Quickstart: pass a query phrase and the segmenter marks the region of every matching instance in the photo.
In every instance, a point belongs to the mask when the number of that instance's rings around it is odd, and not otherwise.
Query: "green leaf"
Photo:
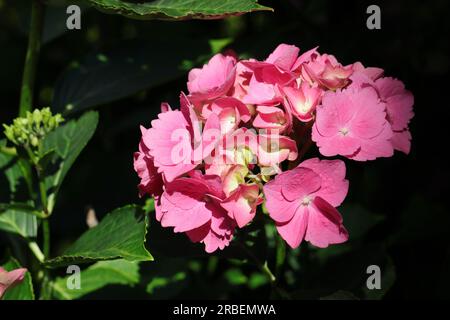
[[[248,287],[253,290],[265,285],[268,284],[269,281],[267,276],[261,273],[254,272],[256,273],[252,273],[248,281]]]
[[[55,298],[62,300],[70,300],[79,298],[85,295],[112,284],[133,286],[139,283],[140,278],[138,262],[133,262],[124,260],[105,261],[101,261],[96,263],[80,273],[80,283],[81,287],[78,289],[69,289],[68,283],[70,276],[62,278],[57,278],[53,284],[53,293]]]
[[[229,16],[233,16],[256,11],[273,11],[273,9],[258,4],[256,0],[158,0],[141,3],[132,3],[131,1],[111,0],[88,0],[93,6],[107,13],[119,14],[129,18],[140,19],[187,20],[185,19],[217,19]]]
[[[35,299],[33,287],[32,280],[30,273],[26,272],[24,280],[21,283],[14,287],[9,289],[6,292],[1,300],[33,300]],[[21,268],[20,264],[15,259],[11,257],[2,267],[7,271],[11,271],[15,269]]]
[[[114,48],[106,51],[91,53],[78,63],[74,63],[59,79],[55,88],[52,105],[54,111],[66,114],[105,104],[128,96],[143,90],[163,84],[176,79],[184,75],[186,71],[185,64],[189,61],[196,61],[200,55],[210,54],[211,49],[207,39],[192,39],[182,35],[175,36],[161,37],[155,36],[151,40],[139,39],[122,43],[120,47]]]
[[[232,269],[228,269],[225,273],[224,276],[231,285],[236,286],[242,285],[247,283],[248,279],[241,269],[235,268],[230,268]]]
[[[6,210],[2,212],[0,209],[0,230],[6,231],[12,233],[17,234],[25,238],[36,237],[37,233],[37,220],[36,216],[31,214],[28,212],[11,208],[8,208],[4,205],[3,205]]]
[[[14,194],[18,191],[20,183],[25,181],[25,179],[29,179],[31,182],[31,173],[28,166],[24,163],[24,161],[15,156],[5,154],[0,151],[0,169],[4,172],[9,184],[9,188],[11,193],[11,199],[14,199]],[[6,146],[6,140],[0,140],[0,147]]]
[[[148,219],[140,206],[130,205],[115,210],[104,217],[104,219],[95,227],[86,232],[70,247],[59,257],[43,262],[48,267],[56,267],[79,263],[85,263],[104,260],[124,259],[130,261],[150,261],[154,259],[145,247],[145,240],[148,224]]]
[[[45,170],[45,182],[49,195],[49,206],[53,206],[56,195],[67,173],[79,155],[93,135],[96,129],[98,122],[98,112],[87,112],[77,120],[73,120],[58,128],[51,132],[44,138],[40,152],[41,156],[53,154],[52,166]]]

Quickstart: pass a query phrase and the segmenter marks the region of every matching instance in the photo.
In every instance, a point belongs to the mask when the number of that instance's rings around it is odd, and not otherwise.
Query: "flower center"
[[[305,206],[308,206],[312,201],[312,197],[308,196],[305,196],[302,200],[301,204]]]
[[[347,135],[349,131],[348,128],[344,128],[346,127],[342,128],[338,131],[344,136]]]

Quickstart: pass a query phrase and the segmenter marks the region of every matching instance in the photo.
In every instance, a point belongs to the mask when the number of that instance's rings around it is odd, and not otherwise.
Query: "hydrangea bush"
[[[365,67],[360,61],[344,66],[332,55],[319,53],[317,48],[301,53],[296,46],[281,43],[263,62],[253,59],[239,60],[234,51],[215,55],[201,68],[194,68],[189,72],[187,86],[188,94],[181,92],[179,108],[173,108],[167,103],[161,103],[161,112],[148,128],[141,127],[142,137],[138,150],[134,155],[134,167],[140,179],[139,195],[154,197],[156,217],[163,227],[171,227],[176,233],[185,233],[191,241],[203,243],[208,254],[223,249],[229,245],[237,228],[245,228],[259,214],[268,213],[280,235],[290,247],[297,248],[303,240],[321,248],[345,242],[349,236],[342,218],[337,209],[345,199],[349,186],[344,158],[355,161],[366,161],[393,156],[395,150],[408,154],[411,146],[411,135],[407,126],[413,116],[413,97],[400,80],[384,76],[383,68]],[[315,144],[323,157],[307,158],[309,147]]]

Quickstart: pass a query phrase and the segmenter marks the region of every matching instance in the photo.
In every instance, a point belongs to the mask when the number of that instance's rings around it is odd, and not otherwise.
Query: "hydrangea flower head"
[[[245,232],[247,226],[264,214],[261,208],[265,205],[276,229],[290,247],[295,248],[304,240],[320,248],[345,242],[349,237],[338,209],[348,193],[349,182],[346,178],[346,164],[340,159],[305,158],[311,146],[317,145],[317,151],[324,157],[340,157],[347,160],[364,161],[393,156],[394,149],[409,153],[411,146],[409,124],[413,115],[413,97],[401,81],[384,76],[383,68],[366,67],[360,62],[344,65],[332,55],[318,52],[317,47],[304,52],[294,45],[280,44],[263,62],[255,59],[239,60],[232,54],[216,54],[204,66],[189,71],[187,87],[190,94],[180,93],[180,109],[173,109],[166,103],[161,104],[161,112],[148,129],[141,127],[141,139],[138,150],[134,155],[134,168],[140,180],[138,187],[140,196],[148,195],[155,198],[156,217],[163,227],[173,228],[173,232],[184,233],[193,242],[203,243],[208,253],[224,249],[232,243],[235,232]]]

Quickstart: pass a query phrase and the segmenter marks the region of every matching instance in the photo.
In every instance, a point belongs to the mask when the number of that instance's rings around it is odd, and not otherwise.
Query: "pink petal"
[[[402,152],[406,154],[409,154],[411,147],[411,141],[412,137],[410,131],[407,129],[404,130],[399,132],[393,132],[393,136],[390,141],[392,142],[393,148]]]
[[[305,240],[318,247],[324,248],[331,244],[335,244],[342,243],[348,240],[348,233],[342,223],[342,218],[338,211],[326,201],[319,197],[316,197],[309,209],[308,226],[306,231]]]
[[[211,58],[209,62],[202,67],[202,69],[192,69],[189,74],[187,86],[192,99],[197,101],[214,99],[223,95],[231,88],[235,80],[236,71],[235,67],[236,61],[235,57],[228,55],[217,54]]]
[[[28,270],[24,268],[21,268],[13,270],[9,272],[4,269],[0,267],[0,298],[2,297],[7,290],[17,285],[21,282],[22,282],[25,277],[25,275]]]
[[[345,163],[340,160],[321,160],[317,158],[311,158],[300,163],[298,167],[303,168],[309,168],[319,175],[321,180],[321,188],[314,194],[322,198],[332,205],[336,207],[342,203],[346,196],[348,191],[349,183],[345,178],[346,170]]]
[[[299,48],[293,45],[281,44],[269,55],[265,62],[271,63],[275,65],[281,69],[285,71],[290,71],[292,67],[296,61],[299,53]]]
[[[277,223],[276,226],[278,232],[283,239],[287,242],[290,247],[294,249],[298,247],[303,239],[308,225],[308,217],[309,213],[307,208],[303,206],[300,206],[295,214],[290,221],[283,223]]]

